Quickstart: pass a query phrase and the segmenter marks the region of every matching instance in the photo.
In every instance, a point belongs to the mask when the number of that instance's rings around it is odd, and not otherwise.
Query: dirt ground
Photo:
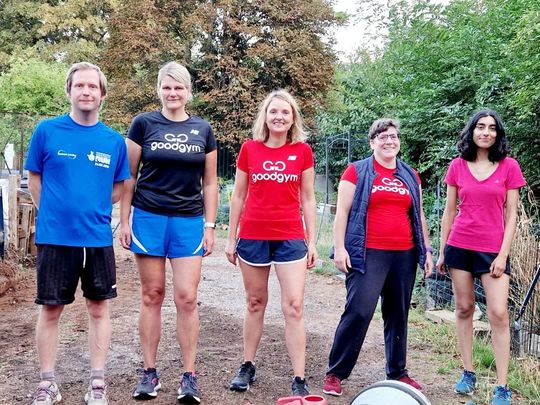
[[[218,240],[216,252],[204,260],[203,275],[199,292],[201,328],[197,363],[203,404],[213,405],[273,405],[279,397],[289,395],[292,372],[284,343],[284,324],[279,305],[279,288],[273,272],[270,281],[270,300],[265,321],[265,328],[256,363],[258,380],[247,393],[231,393],[226,389],[242,359],[242,321],[244,310],[244,296],[240,271],[228,263],[223,253],[224,241]],[[39,307],[33,303],[35,292],[34,270],[30,269],[16,286],[0,298],[0,404],[29,404],[38,379],[38,363],[34,340],[34,328]],[[137,370],[142,367],[137,327],[139,307],[139,283],[134,261],[130,253],[117,247],[118,285],[119,296],[112,301],[111,311],[113,331],[107,366],[107,379],[110,404],[134,404],[131,393],[138,380]],[[345,290],[342,281],[336,278],[310,273],[307,280],[305,307],[306,326],[308,335],[306,376],[312,393],[322,394],[321,385],[333,336],[344,302]],[[61,320],[60,341],[56,374],[59,381],[64,404],[84,404],[83,395],[89,378],[86,339],[87,321],[84,302],[79,293],[76,302],[66,307]],[[162,311],[162,336],[158,356],[158,368],[162,381],[162,389],[152,404],[174,404],[181,371],[179,350],[175,337],[175,312],[169,281],[167,298]],[[349,404],[351,400],[362,388],[385,378],[384,369],[384,351],[381,321],[373,320],[358,363],[352,375],[344,384],[344,394],[341,398],[327,397],[329,405]],[[452,394],[451,380],[437,375],[437,364],[430,360],[429,354],[412,347],[409,352],[409,367],[412,375],[424,385],[424,393],[434,405],[464,403]]]

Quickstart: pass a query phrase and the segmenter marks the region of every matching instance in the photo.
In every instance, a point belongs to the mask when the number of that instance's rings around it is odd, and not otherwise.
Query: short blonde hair
[[[191,76],[189,72],[186,67],[174,61],[171,61],[162,66],[158,73],[157,86],[157,90],[158,96],[160,93],[160,87],[162,82],[166,76],[169,76],[176,81],[181,83],[187,88],[189,92],[188,101],[192,100],[192,89]]]
[[[105,76],[101,70],[98,66],[88,62],[79,62],[71,65],[67,73],[65,83],[65,88],[66,94],[70,94],[73,81],[73,77],[76,72],[82,70],[96,70],[99,76],[99,81],[101,93],[103,97],[107,95],[107,80]]]
[[[269,139],[269,130],[266,124],[266,115],[268,107],[274,99],[279,99],[288,103],[291,107],[293,114],[293,124],[289,130],[287,136],[287,140],[292,143],[301,142],[305,140],[307,136],[304,126],[304,122],[298,104],[293,96],[288,91],[280,89],[270,93],[259,106],[259,110],[252,129],[253,139],[258,141],[265,142]]]

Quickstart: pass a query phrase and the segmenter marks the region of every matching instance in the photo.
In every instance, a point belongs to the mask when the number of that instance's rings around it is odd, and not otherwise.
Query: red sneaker
[[[342,394],[341,379],[335,375],[333,374],[329,374],[324,377],[323,393],[335,396],[341,396]]]
[[[408,376],[409,375],[405,375],[401,377],[398,380],[411,386],[421,391],[422,390],[422,386],[417,382],[413,379]]]

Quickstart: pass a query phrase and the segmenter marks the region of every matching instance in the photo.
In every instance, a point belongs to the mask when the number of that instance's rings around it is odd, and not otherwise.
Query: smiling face
[[[370,141],[370,145],[373,151],[375,158],[380,162],[387,162],[395,160],[400,150],[400,140],[398,130],[394,127],[390,125],[385,131],[381,132],[374,137]]]
[[[102,93],[99,74],[95,69],[83,69],[81,70],[77,70],[73,75],[68,95],[72,108],[75,113],[87,113],[98,112],[101,104],[105,97]]]
[[[164,110],[171,113],[180,111],[184,111],[190,95],[190,91],[186,85],[181,82],[177,81],[170,76],[166,75],[163,79],[159,87],[159,96]]]
[[[266,118],[265,122],[271,136],[272,135],[286,135],[294,122],[294,117],[293,110],[290,104],[287,102],[278,98],[274,98],[270,103],[266,111]]]
[[[497,128],[495,119],[491,116],[486,116],[479,119],[473,131],[473,141],[479,149],[488,149],[495,144],[496,139],[497,135]]]

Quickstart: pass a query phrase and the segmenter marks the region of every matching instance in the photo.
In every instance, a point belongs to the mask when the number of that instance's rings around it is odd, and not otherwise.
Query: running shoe
[[[247,361],[242,363],[236,375],[231,382],[229,388],[232,391],[236,391],[241,392],[245,391],[249,389],[251,384],[256,381],[256,367],[251,361]]]
[[[133,392],[133,397],[137,399],[151,399],[157,397],[157,392],[161,387],[161,386],[158,374],[155,368],[149,368],[144,371],[142,378]]]

